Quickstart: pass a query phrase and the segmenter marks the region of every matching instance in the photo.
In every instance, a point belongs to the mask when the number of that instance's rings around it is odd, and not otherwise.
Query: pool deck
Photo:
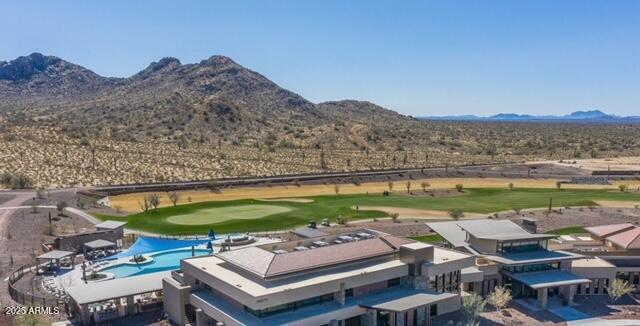
[[[109,278],[96,281],[90,281],[86,284],[82,279],[82,269],[81,265],[76,265],[74,269],[67,272],[54,278],[54,281],[60,288],[65,289],[69,287],[75,287],[92,284],[98,282],[109,282],[115,278]],[[124,257],[114,260],[103,260],[101,264],[97,268],[95,263],[92,267],[98,271],[114,266],[122,264],[131,264],[129,260],[132,258],[130,257]],[[253,246],[263,245],[273,243],[282,242],[278,239],[261,238],[255,237],[256,241],[250,244],[234,247],[232,247],[232,250]],[[144,254],[145,257],[157,255],[163,253],[188,249],[190,247],[181,248],[154,252],[148,254]],[[220,243],[226,239],[221,236],[218,240],[213,241],[214,245]],[[196,246],[196,249],[206,249],[206,245]],[[144,274],[137,276],[129,276],[132,278],[150,274]]]

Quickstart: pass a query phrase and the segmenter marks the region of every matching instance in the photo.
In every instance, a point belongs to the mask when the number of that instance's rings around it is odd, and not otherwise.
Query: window
[[[503,270],[513,273],[522,273],[542,271],[549,270],[559,270],[562,265],[558,262],[554,263],[538,264],[534,264],[515,266],[503,266]]]
[[[392,287],[400,285],[400,278],[395,278],[387,281],[387,287]]]
[[[505,254],[510,253],[525,252],[541,250],[545,250],[547,247],[547,240],[528,240],[526,241],[516,241],[502,242],[498,242],[497,247],[497,252]]]
[[[354,293],[353,288],[349,288],[351,289],[346,289],[345,292],[345,298],[350,298],[354,296]]]
[[[274,306],[259,310],[254,310],[250,308],[245,306],[245,311],[246,311],[256,316],[261,318],[266,317],[285,312],[293,311],[300,308],[317,304],[320,304],[334,300],[334,293],[329,293],[331,294],[327,294],[306,299],[289,303]]]
[[[433,304],[431,305],[430,306],[430,316],[433,317],[437,316],[438,313],[437,304]]]
[[[416,265],[414,264],[409,264],[408,267],[408,275],[411,276],[415,276],[416,274]]]
[[[459,290],[461,275],[460,269],[455,271],[441,274],[429,277],[430,287],[439,292],[456,292]]]
[[[360,315],[353,317],[344,320],[344,326],[358,326],[362,325],[362,320]]]

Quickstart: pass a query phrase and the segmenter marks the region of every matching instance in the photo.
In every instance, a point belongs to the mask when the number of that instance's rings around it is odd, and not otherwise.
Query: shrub
[[[608,294],[612,302],[616,301],[620,298],[634,291],[635,289],[634,285],[629,283],[630,282],[620,279],[615,279],[610,285],[608,289]]]
[[[462,306],[463,314],[465,315],[465,319],[469,322],[475,323],[480,315],[484,310],[486,303],[485,299],[475,293],[470,294],[472,295],[462,297]]]
[[[461,209],[454,209],[448,212],[451,217],[456,220],[464,216],[463,210]]]
[[[59,201],[58,203],[57,201],[56,207],[59,215],[64,216],[64,209],[68,207],[68,203],[65,201]]]
[[[499,287],[495,287],[494,292],[491,293],[487,299],[487,302],[496,308],[497,311],[501,311],[510,303],[512,299],[512,295],[510,290],[501,286],[497,286]]]

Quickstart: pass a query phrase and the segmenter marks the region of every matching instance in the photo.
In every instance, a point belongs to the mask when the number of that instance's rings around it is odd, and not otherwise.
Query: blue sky
[[[621,115],[640,114],[640,1],[497,1],[304,1],[68,1],[19,1],[0,3],[0,61],[35,52],[58,56],[107,76],[129,76],[163,57],[173,56],[185,63],[197,62],[215,54],[225,55],[314,102],[351,98],[370,101],[406,114],[419,115],[476,114],[486,115],[502,112],[540,114],[562,114],[577,110],[597,108]]]

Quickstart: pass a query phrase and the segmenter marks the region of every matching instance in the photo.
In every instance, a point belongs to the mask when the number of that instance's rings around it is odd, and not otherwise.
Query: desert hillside
[[[492,121],[428,121],[415,119],[365,101],[348,100],[313,103],[225,56],[213,56],[196,64],[184,64],[174,58],[164,58],[127,78],[102,77],[88,69],[56,57],[33,54],[0,64],[0,173],[25,174],[38,186],[63,186],[205,179],[234,176],[270,175],[322,171],[346,171],[406,167],[422,167],[481,163],[628,156],[640,154],[640,125],[632,124],[496,122]]]

